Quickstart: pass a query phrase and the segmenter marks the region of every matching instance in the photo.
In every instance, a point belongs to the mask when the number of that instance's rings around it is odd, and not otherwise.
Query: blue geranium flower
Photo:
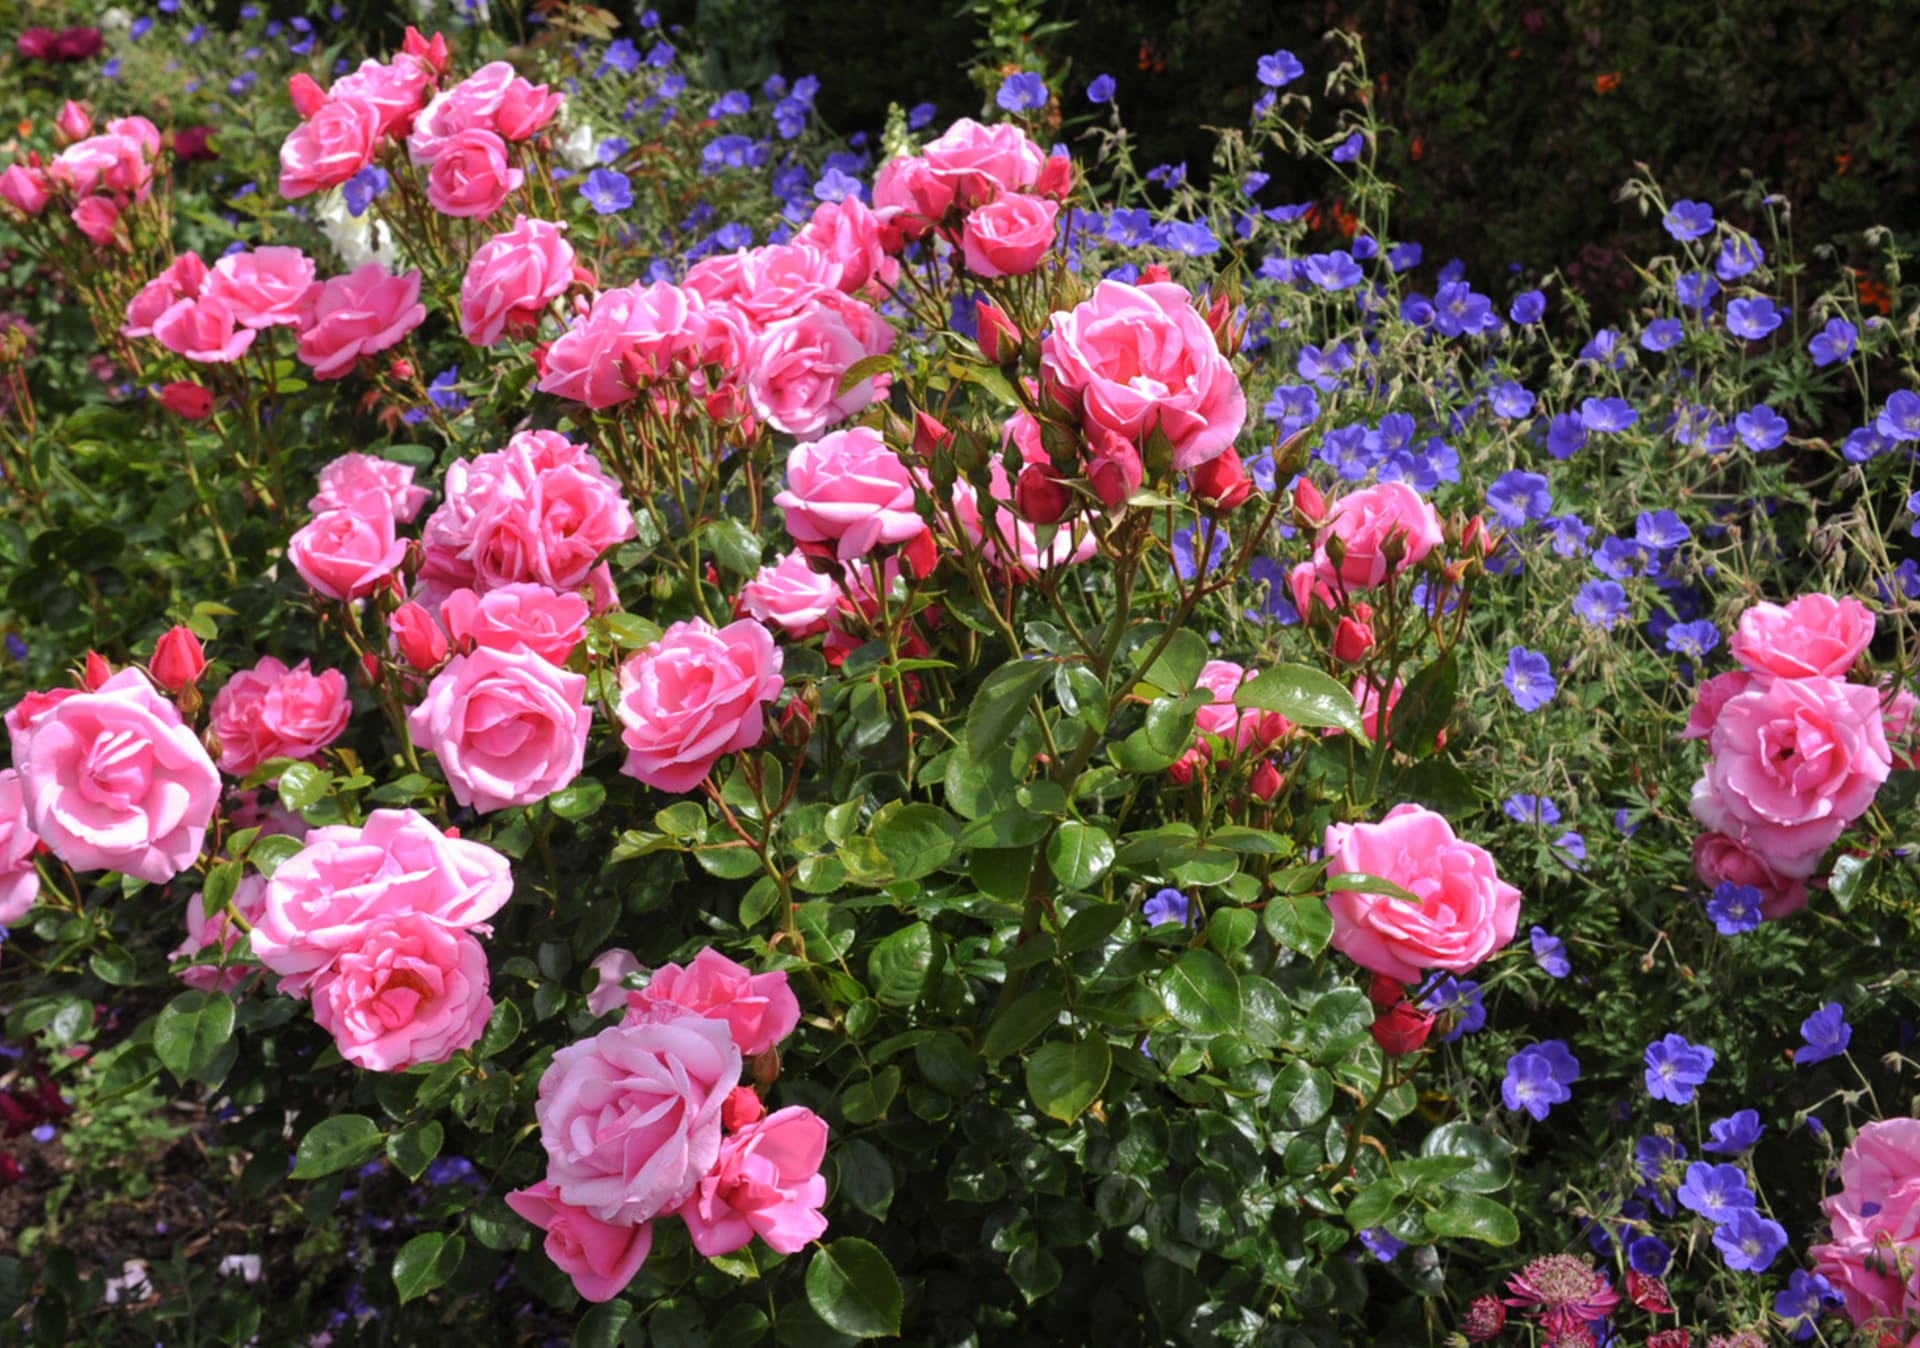
[[[1007,77],[1000,85],[995,98],[997,106],[1009,112],[1031,111],[1045,107],[1049,101],[1049,94],[1044,79],[1035,72],[1018,72]]]
[[[1763,340],[1781,326],[1785,316],[1772,301],[1764,297],[1734,299],[1727,304],[1726,321],[1728,332],[1750,341]]]
[[[1808,350],[1817,369],[1848,360],[1854,352],[1858,334],[1853,325],[1844,319],[1834,318],[1828,321],[1823,328],[1809,340]]]
[[[1089,101],[1097,105],[1105,105],[1112,102],[1116,91],[1116,82],[1110,74],[1102,73],[1094,78],[1089,84],[1086,91]]]
[[[1685,242],[1701,237],[1713,228],[1714,216],[1712,208],[1707,204],[1690,200],[1682,200],[1675,203],[1663,218],[1662,223],[1667,232],[1677,241]]]
[[[1801,1028],[1804,1045],[1793,1054],[1797,1066],[1806,1066],[1843,1055],[1850,1044],[1852,1029],[1845,1019],[1842,1005],[1837,1002],[1828,1002],[1803,1021]]]
[[[1716,1062],[1716,1054],[1710,1047],[1692,1044],[1679,1034],[1670,1033],[1646,1047],[1645,1054],[1645,1082],[1650,1094],[1656,1099],[1679,1105],[1691,1103],[1697,1086],[1703,1084]]]
[[[1757,1142],[1764,1130],[1757,1111],[1753,1109],[1743,1109],[1730,1116],[1715,1120],[1710,1125],[1710,1140],[1702,1145],[1705,1151],[1732,1155],[1748,1150]]]
[[[1553,701],[1558,686],[1552,674],[1550,663],[1545,655],[1517,646],[1510,649],[1508,661],[1502,680],[1516,706],[1528,713],[1536,711]]]
[[[1289,51],[1283,49],[1259,58],[1256,71],[1259,82],[1271,89],[1279,89],[1305,73],[1303,64]]]

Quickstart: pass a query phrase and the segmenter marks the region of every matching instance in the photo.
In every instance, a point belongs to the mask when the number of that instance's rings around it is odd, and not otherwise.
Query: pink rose
[[[74,199],[86,198],[100,192],[114,193],[136,201],[144,201],[150,189],[152,173],[150,157],[158,149],[149,150],[143,137],[111,132],[87,138],[67,148],[48,165],[47,176],[50,182],[67,189]],[[140,119],[149,130],[152,126]]]
[[[801,1011],[783,970],[756,974],[710,947],[703,948],[685,968],[670,962],[655,970],[645,988],[626,994],[626,1025],[670,1023],[688,1014],[724,1021],[744,1058],[753,1058],[772,1049],[796,1028]]]
[[[567,673],[527,649],[500,650],[483,648],[449,662],[431,683],[424,701],[407,716],[413,743],[434,751],[456,800],[483,813],[540,800],[571,783],[580,773],[590,720],[584,675]]]
[[[1402,680],[1395,679],[1386,696],[1383,710],[1378,684],[1363,676],[1354,682],[1351,690],[1360,713],[1363,732],[1369,740],[1378,741],[1381,735],[1390,729],[1392,712],[1403,692]]]
[[[134,115],[110,120],[106,124],[107,133],[131,141],[148,157],[157,156],[162,148],[162,137],[154,122],[143,116]]]
[[[279,188],[284,199],[292,200],[343,184],[373,161],[383,127],[382,112],[370,103],[351,97],[328,99],[318,111],[291,132],[281,146]]]
[[[431,167],[452,139],[470,129],[494,130],[495,115],[506,97],[508,89],[518,77],[513,67],[506,61],[488,63],[459,83],[437,95],[417,117],[407,139],[409,157],[416,166]]]
[[[264,247],[222,257],[214,266],[207,282],[207,294],[225,302],[241,325],[251,329],[297,324],[315,279],[315,264],[297,247]]]
[[[1768,680],[1725,702],[1708,739],[1712,756],[1692,794],[1691,813],[1709,829],[1733,837],[1760,854],[1781,874],[1804,878],[1816,868],[1821,855],[1868,807],[1892,766],[1876,689],[1824,677]]]
[[[623,1291],[645,1262],[652,1244],[651,1223],[615,1224],[600,1221],[584,1209],[558,1201],[550,1184],[544,1179],[537,1184],[506,1194],[505,1201],[518,1215],[547,1234],[543,1247],[550,1260],[570,1277],[583,1299],[598,1303],[613,1299]]]
[[[674,624],[654,643],[633,655],[620,667],[617,713],[624,729],[621,737],[629,752],[621,770],[648,785],[667,792],[692,791],[722,756],[750,748],[761,740],[766,705],[780,694],[782,656],[765,627],[747,618],[717,629],[696,618]]]
[[[578,594],[558,592],[538,584],[512,583],[479,595],[467,588],[453,592],[442,602],[441,617],[453,642],[506,651],[525,650],[554,665],[563,665],[583,637],[590,606]]]
[[[982,278],[1024,275],[1034,270],[1056,241],[1055,220],[1060,206],[1054,201],[1012,192],[971,210],[965,219],[962,238],[964,260],[969,271]]]
[[[596,985],[588,995],[587,1003],[590,1014],[598,1017],[627,1004],[629,990],[623,985],[626,978],[644,971],[644,967],[630,951],[623,948],[612,948],[595,958],[590,966],[597,975]]]
[[[791,638],[800,639],[824,632],[841,592],[831,577],[812,571],[803,553],[792,551],[762,569],[742,589],[738,607],[741,612]]]
[[[563,102],[563,95],[549,92],[547,85],[533,85],[517,75],[507,86],[493,116],[493,130],[505,140],[515,142],[528,140],[550,123]]]
[[[931,176],[950,190],[953,201],[966,211],[1006,193],[1017,193],[1033,185],[1045,165],[1045,153],[1017,126],[1011,123],[984,125],[964,117],[952,124],[942,136],[926,145],[922,154]],[[933,220],[945,211],[924,211]]]
[[[401,914],[374,922],[313,981],[310,992],[315,1022],[333,1035],[341,1055],[350,1062],[372,1071],[400,1071],[416,1065],[440,1063],[477,1042],[492,1011],[485,949],[472,934],[418,914]]]
[[[461,330],[469,342],[479,346],[493,346],[507,333],[531,333],[537,326],[543,309],[566,292],[574,277],[575,252],[564,236],[565,224],[517,216],[512,228],[490,239],[473,254],[461,286],[460,311]]]
[[[634,1225],[669,1212],[685,1201],[720,1157],[721,1108],[738,1080],[743,1060],[724,1023],[688,1015],[671,1023],[613,1027],[559,1050],[540,1080],[535,1111],[548,1161],[546,1179],[554,1198],[609,1224]]]
[[[512,876],[507,858],[482,844],[446,836],[414,810],[373,810],[362,828],[338,825],[314,829],[306,836],[304,849],[284,862],[269,881],[265,907],[250,936],[254,956],[281,978],[281,992],[299,997],[344,953],[361,947],[367,930],[381,921],[410,916],[426,918],[450,929],[487,931],[483,924],[512,898]]]
[[[431,672],[447,658],[450,648],[449,639],[430,612],[417,601],[410,600],[395,609],[387,620],[392,646],[415,672]]]
[[[957,482],[952,492],[955,514],[960,526],[990,564],[1018,569],[1031,573],[1088,560],[1098,547],[1087,519],[1075,519],[1054,530],[1044,551],[1040,545],[1040,529],[1019,514],[1020,487],[1010,479],[1001,456],[996,455],[989,462],[990,496],[999,503],[989,524],[980,506],[977,489],[967,482]],[[1003,428],[1003,444],[1019,444],[1026,469],[1048,474],[1050,493],[1056,500],[1065,487],[1052,480],[1053,467],[1041,441],[1038,426],[1030,415],[1021,410],[1008,419]],[[1036,502],[1031,492],[1026,498],[1029,510]]]
[[[255,330],[239,326],[235,312],[224,302],[209,295],[196,299],[182,299],[170,306],[153,324],[152,335],[170,351],[196,363],[230,363],[239,359],[251,346],[256,336]]]
[[[33,834],[76,871],[117,870],[155,884],[167,881],[197,860],[220,795],[219,776],[205,750],[175,709],[137,669],[122,669],[93,692],[79,693],[46,706],[24,736],[14,735],[13,754],[28,825]]]
[[[1704,739],[1709,736],[1721,709],[1729,700],[1748,690],[1752,683],[1752,676],[1743,670],[1733,670],[1709,677],[1698,684],[1685,728],[1678,737],[1682,739]]]
[[[420,273],[414,270],[400,276],[391,275],[378,261],[369,261],[348,275],[331,277],[321,285],[299,330],[298,355],[320,380],[344,377],[358,358],[393,347],[425,319],[425,308],[419,301]]]
[[[383,511],[365,515],[353,509],[323,511],[291,537],[286,554],[301,577],[317,594],[336,600],[356,600],[365,597],[394,575],[405,556],[406,544],[396,536],[393,517]]]
[[[843,394],[840,389],[847,371],[865,357],[884,353],[891,345],[894,331],[886,324],[869,321],[870,311],[852,315],[847,308],[866,311],[857,301],[846,300],[839,307],[821,303],[769,327],[754,340],[748,358],[747,395],[755,414],[778,429],[801,438],[811,437],[869,405],[877,395],[874,379],[861,379]]]
[[[70,211],[70,219],[83,235],[96,245],[107,247],[115,243],[121,212],[120,206],[108,196],[93,196],[82,201]]]
[[[351,451],[330,461],[319,471],[316,495],[308,501],[309,509],[317,514],[335,510],[348,510],[365,515],[387,512],[400,523],[413,521],[429,497],[428,489],[413,484],[414,469],[409,465]]]
[[[1236,752],[1264,753],[1286,735],[1293,727],[1280,713],[1239,709],[1234,702],[1238,687],[1256,673],[1230,661],[1210,660],[1203,666],[1196,680],[1196,687],[1205,689],[1213,695],[1213,701],[1196,712],[1196,731],[1221,737]]]
[[[231,775],[243,778],[261,763],[274,758],[314,759],[344,731],[351,710],[345,677],[335,669],[312,674],[308,660],[291,669],[274,657],[266,656],[251,669],[235,672],[211,700],[210,725],[219,746],[219,767]]]
[[[121,335],[130,338],[151,336],[155,325],[178,301],[198,298],[202,294],[210,274],[204,263],[195,253],[184,253],[176,256],[166,269],[142,288],[129,303]]]
[[[1692,845],[1692,861],[1697,878],[1711,891],[1728,882],[1758,890],[1761,896],[1761,912],[1765,921],[1777,920],[1805,908],[1809,892],[1805,880],[1776,872],[1764,857],[1724,834],[1709,832],[1697,836]]]
[[[1436,510],[1409,485],[1389,481],[1346,494],[1331,505],[1329,519],[1316,544],[1314,563],[1318,579],[1330,586],[1337,584],[1350,591],[1363,591],[1380,585],[1390,577],[1420,562],[1443,541],[1441,524]],[[1337,536],[1345,548],[1342,561],[1335,567],[1327,553],[1326,541]],[[1390,565],[1385,555],[1389,539],[1401,538],[1404,551],[1398,562]]]
[[[598,293],[588,308],[548,349],[546,373],[540,379],[540,389],[599,410],[635,398],[642,381],[670,378],[693,350],[701,326],[688,292],[665,281],[619,288]]]
[[[837,271],[839,289],[851,295],[873,283],[882,289],[890,289],[898,277],[898,262],[886,253],[879,220],[858,196],[848,196],[837,202],[823,202],[816,207],[810,221],[793,239],[793,244],[813,250],[829,258]]]
[[[523,171],[511,165],[504,141],[492,130],[468,129],[446,140],[428,172],[427,193],[430,204],[444,215],[457,218],[482,218],[492,215],[524,181]]]
[[[841,562],[853,560],[880,546],[907,542],[927,528],[913,500],[917,476],[874,430],[856,427],[794,446],[787,461],[787,487],[774,498],[785,513],[787,531],[798,543],[832,543]]]
[[[37,216],[45,209],[51,195],[45,173],[40,169],[13,163],[0,176],[0,199],[30,217]]]
[[[1728,645],[1733,656],[1755,674],[1792,678],[1823,676],[1842,679],[1873,638],[1876,623],[1872,612],[1858,600],[1815,593],[1796,598],[1784,607],[1765,602],[1752,605],[1741,616]]]
[[[807,1108],[789,1106],[723,1137],[717,1162],[676,1212],[687,1224],[695,1249],[708,1258],[741,1249],[757,1234],[778,1254],[794,1254],[825,1233],[827,1222],[819,1210],[828,1196],[826,1182],[819,1174],[829,1136],[825,1122]]]
[[[1400,804],[1379,822],[1330,825],[1325,838],[1328,877],[1359,872],[1386,880],[1417,897],[1418,905],[1390,895],[1343,889],[1330,893],[1328,903],[1335,924],[1331,944],[1361,967],[1404,983],[1416,983],[1428,968],[1463,974],[1512,941],[1518,917],[1521,893],[1498,877],[1492,859],[1482,848],[1457,838],[1444,817],[1416,804]]]
[[[1864,1124],[1840,1160],[1841,1191],[1826,1198],[1822,1206],[1831,1226],[1830,1239],[1809,1249],[1815,1273],[1825,1277],[1845,1299],[1847,1316],[1857,1326],[1898,1325],[1920,1312],[1920,1271],[1912,1258],[1920,1246],[1920,1119],[1898,1118]]]
[[[239,928],[231,924],[227,910],[223,907],[208,916],[202,893],[195,893],[188,898],[185,908],[186,939],[168,955],[173,960],[207,951],[227,952],[244,939]],[[204,991],[232,992],[250,973],[250,966],[201,963],[182,969],[177,975],[187,986]],[[241,877],[232,899],[233,906],[248,923],[255,922],[264,910],[267,880],[264,876],[250,871]]]
[[[39,878],[33,860],[38,841],[28,826],[18,771],[10,768],[0,771],[0,928],[14,925],[31,909],[39,890]]]
[[[1157,424],[1174,447],[1173,469],[1185,473],[1228,449],[1245,421],[1245,397],[1238,380],[1186,289],[1165,281],[1137,287],[1103,280],[1090,298],[1069,312],[1052,315],[1052,331],[1042,340],[1042,376],[1089,428],[1103,429],[1130,441],[1141,442]]]
[[[1916,712],[1920,712],[1920,701],[1905,683],[1883,679],[1880,685],[1882,697],[1884,732],[1893,755],[1893,767],[1905,771],[1914,769],[1912,736],[1915,729]]]
[[[327,94],[330,98],[357,102],[372,107],[378,115],[378,136],[405,137],[432,84],[432,72],[424,63],[411,56],[401,55],[388,64],[364,59],[358,70],[336,79]]]
[[[953,182],[936,175],[923,157],[903,156],[888,160],[875,175],[873,194],[876,217],[908,239],[922,239],[941,221],[953,204]]]
[[[709,304],[729,303],[739,308],[759,331],[806,312],[830,297],[843,298],[841,267],[831,253],[797,243],[762,247],[703,259],[688,271],[685,290]]]

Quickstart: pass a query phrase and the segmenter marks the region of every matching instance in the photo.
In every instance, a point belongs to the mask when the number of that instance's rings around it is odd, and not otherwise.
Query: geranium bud
[[[1404,986],[1400,981],[1384,974],[1375,973],[1372,977],[1368,991],[1369,1000],[1377,1007],[1382,1008],[1390,1007],[1403,1000],[1405,996]]]
[[[759,1095],[751,1087],[737,1086],[730,1091],[723,1104],[721,1114],[722,1126],[729,1132],[737,1132],[742,1128],[757,1122],[765,1116],[765,1107]]]
[[[82,105],[70,99],[63,103],[54,120],[55,138],[56,144],[66,145],[84,139],[92,134],[93,126],[90,116]]]
[[[300,71],[289,79],[289,94],[293,105],[303,121],[312,118],[327,102],[326,93],[310,75]]]
[[[1237,453],[1231,447],[1190,471],[1189,480],[1194,496],[1205,506],[1220,514],[1228,513],[1245,501],[1252,492],[1254,484],[1244,471]]]
[[[1018,359],[1023,338],[1018,329],[1001,309],[988,300],[976,300],[978,325],[978,342],[983,355],[990,363],[1004,366],[1012,363]]]
[[[437,668],[449,653],[449,639],[425,608],[416,602],[410,601],[401,605],[389,618],[389,629],[404,660],[416,671],[425,673]]]
[[[1250,789],[1255,798],[1263,802],[1271,802],[1279,792],[1282,784],[1282,778],[1278,770],[1270,760],[1263,760],[1255,769],[1251,776]]]
[[[1431,1012],[1422,1011],[1410,1001],[1402,1001],[1380,1012],[1370,1027],[1374,1039],[1389,1056],[1398,1057],[1408,1055],[1422,1048],[1432,1030],[1435,1017]]]
[[[96,691],[112,677],[112,668],[100,654],[90,650],[86,656],[82,680],[83,686],[89,691]]]
[[[1073,503],[1072,493],[1061,473],[1050,463],[1027,463],[1021,470],[1014,485],[1014,504],[1023,518],[1036,525],[1051,525],[1059,523],[1068,513]]]
[[[202,644],[197,636],[184,626],[176,625],[159,638],[149,667],[156,682],[168,692],[177,694],[197,681],[207,664]]]
[[[189,381],[174,381],[163,387],[158,396],[160,402],[167,410],[184,419],[194,421],[204,420],[212,414],[214,405],[211,393],[199,384]]]
[[[1327,520],[1327,504],[1323,495],[1311,480],[1302,475],[1293,486],[1292,497],[1293,514],[1296,527],[1316,532]]]

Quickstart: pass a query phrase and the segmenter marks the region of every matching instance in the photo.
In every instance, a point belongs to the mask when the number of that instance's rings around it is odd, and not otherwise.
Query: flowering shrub
[[[1391,232],[1356,55],[1331,51],[1326,112],[1297,91],[1299,57],[1265,56],[1250,129],[1224,135],[1216,190],[1134,167],[1108,84],[1074,146],[1044,146],[1045,82],[1012,74],[990,118],[832,149],[810,121],[810,80],[697,94],[664,35],[644,54],[596,11],[557,10],[511,51],[478,26],[290,83],[243,148],[256,216],[209,217],[182,173],[179,133],[62,110],[59,157],[28,153],[4,181],[21,243],[77,293],[128,386],[111,400],[29,413],[8,446],[9,768],[0,774],[0,996],[21,1055],[19,1121],[84,1155],[127,1097],[183,1100],[240,1225],[83,1262],[62,1246],[58,1202],[0,1268],[14,1338],[139,1333],[206,1311],[217,1339],[413,1340],[520,1318],[543,1339],[819,1343],[854,1338],[1321,1343],[1515,1339],[1749,1343],[1774,1331],[1897,1342],[1919,1330],[1898,1088],[1906,1063],[1848,1056],[1855,1023],[1896,1041],[1916,896],[1900,822],[1912,799],[1914,562],[1896,563],[1920,418],[1908,329],[1774,281],[1758,239],[1636,180],[1678,247],[1648,265],[1645,325],[1578,336],[1578,297],[1547,280],[1498,302]],[[1322,157],[1351,207],[1260,206],[1266,151]]]

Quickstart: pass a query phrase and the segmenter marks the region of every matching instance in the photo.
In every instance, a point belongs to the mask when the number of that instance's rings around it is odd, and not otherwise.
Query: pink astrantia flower
[[[789,1106],[723,1137],[716,1166],[699,1181],[693,1193],[676,1211],[688,1227],[694,1246],[703,1256],[712,1257],[740,1249],[758,1234],[775,1253],[794,1254],[825,1233],[827,1221],[819,1210],[826,1200],[826,1181],[819,1173],[828,1139],[827,1124],[807,1108]]]

